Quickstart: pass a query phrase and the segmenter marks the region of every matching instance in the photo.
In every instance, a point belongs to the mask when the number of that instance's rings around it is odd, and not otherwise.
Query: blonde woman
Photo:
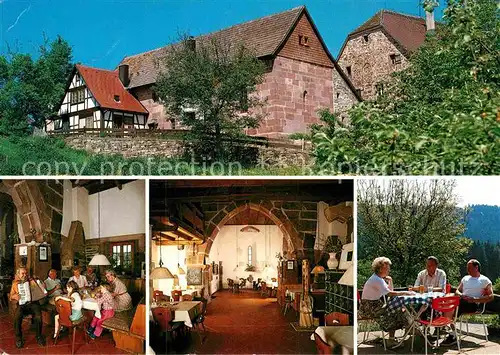
[[[409,295],[416,294],[411,291],[393,291],[392,279],[389,275],[391,262],[387,257],[377,257],[372,264],[373,275],[368,279],[363,288],[360,307],[360,311],[364,316],[374,318],[384,331],[388,332],[390,337],[388,345],[391,348],[399,347],[403,343],[398,343],[394,340],[395,330],[406,328],[409,324],[405,312],[396,312],[391,314],[387,313],[384,307],[386,297]]]

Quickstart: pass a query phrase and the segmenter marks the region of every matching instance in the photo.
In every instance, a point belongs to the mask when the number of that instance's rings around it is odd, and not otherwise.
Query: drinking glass
[[[433,293],[433,286],[431,285],[427,287],[427,292],[431,294]]]

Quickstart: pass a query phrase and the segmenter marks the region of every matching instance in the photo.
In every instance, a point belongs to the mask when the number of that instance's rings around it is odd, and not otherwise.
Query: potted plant
[[[335,269],[339,266],[338,255],[342,248],[342,244],[339,238],[339,236],[331,235],[332,236],[328,236],[325,244],[324,251],[329,254],[329,258],[327,262],[328,268],[331,269]]]
[[[245,267],[245,271],[249,271],[252,272],[256,270],[256,267],[253,265],[247,264],[246,269]]]

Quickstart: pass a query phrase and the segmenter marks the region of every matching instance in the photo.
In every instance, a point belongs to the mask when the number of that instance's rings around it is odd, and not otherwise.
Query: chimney
[[[194,53],[196,50],[196,40],[193,36],[189,36],[187,40],[187,48],[193,51]]]
[[[426,12],[426,31],[429,32],[434,31],[435,29],[434,11],[431,12],[427,11]]]
[[[127,64],[123,64],[119,66],[119,78],[123,85],[126,87],[128,86],[130,82],[129,73],[129,65]]]

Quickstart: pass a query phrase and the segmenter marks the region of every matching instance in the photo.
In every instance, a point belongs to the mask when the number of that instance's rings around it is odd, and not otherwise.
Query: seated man
[[[48,274],[48,278],[44,281],[45,287],[48,293],[47,294],[48,300],[49,298],[49,303],[53,304],[53,299],[57,296],[59,296],[63,294],[61,281],[57,278],[57,271],[54,269],[50,269],[49,273]]]
[[[468,275],[463,277],[455,293],[461,297],[458,312],[458,316],[465,313],[476,313],[482,305],[480,304],[490,302],[494,297],[492,287],[492,283],[489,278],[480,274],[480,265],[479,261],[475,259],[471,259],[467,264],[467,269]],[[452,333],[443,341],[442,345],[453,345],[456,341],[455,334]],[[454,317],[454,312],[450,312],[443,315],[451,319]]]
[[[429,286],[433,286],[433,291],[438,292],[445,292],[446,288],[446,273],[442,270],[438,268],[439,263],[437,258],[433,256],[428,256],[426,263],[426,269],[421,271],[418,275],[414,285],[417,289],[422,284],[425,288],[426,293]]]
[[[16,341],[16,347],[21,348],[25,345],[22,336],[22,321],[25,316],[29,314],[33,314],[33,320],[35,328],[37,343],[41,346],[45,346],[45,340],[42,336],[42,323],[40,306],[37,301],[31,302],[31,294],[27,272],[26,268],[21,267],[16,271],[16,275],[10,292],[10,300],[14,305],[15,309],[14,318],[14,325]]]

